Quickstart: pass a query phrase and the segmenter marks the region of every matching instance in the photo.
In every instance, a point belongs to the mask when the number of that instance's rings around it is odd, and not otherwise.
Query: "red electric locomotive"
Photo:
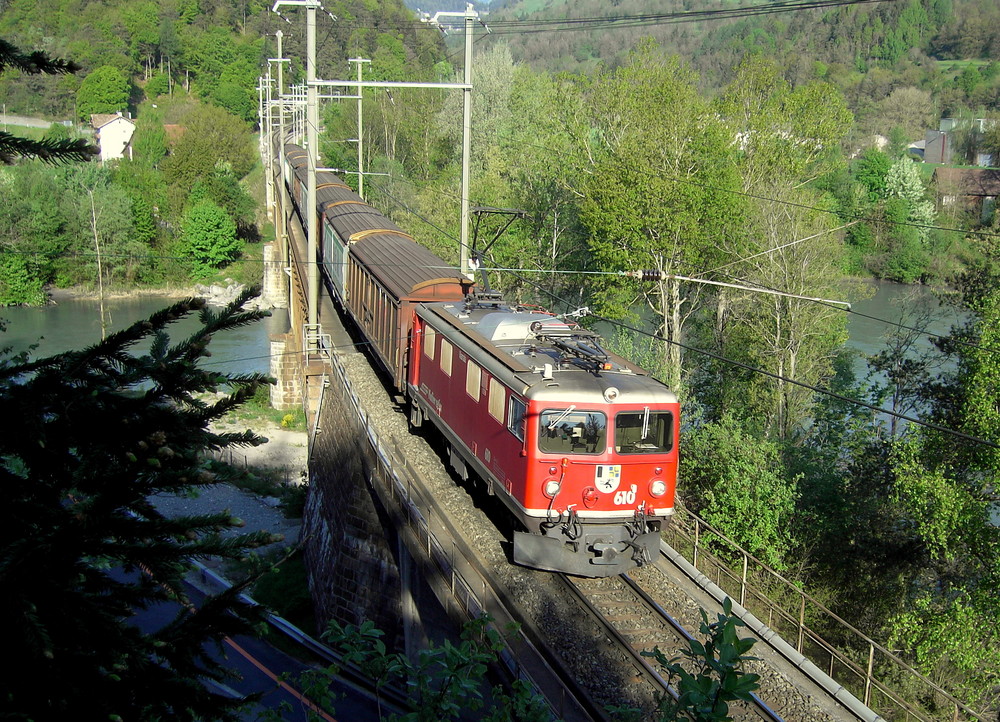
[[[321,223],[319,258],[328,289],[370,342],[376,359],[399,392],[408,397],[413,425],[429,420],[449,442],[451,464],[462,477],[478,479],[506,505],[524,531],[514,532],[514,562],[531,567],[593,577],[616,575],[653,559],[658,551],[660,527],[673,512],[678,455],[679,407],[673,392],[624,359],[602,350],[597,334],[548,314],[508,305],[492,294],[472,294],[471,283],[349,190],[335,174],[318,173],[316,207]],[[303,221],[308,217],[303,207],[305,162],[302,149],[288,144],[281,173]]]
[[[514,561],[522,565],[592,577],[616,575],[653,559],[658,551],[660,525],[673,511],[678,457],[679,407],[675,394],[628,361],[602,350],[595,333],[547,314],[508,306],[494,298],[483,301],[470,294],[463,302],[418,304],[409,351],[409,391],[412,421],[432,420],[450,443],[452,464],[463,477],[473,474],[506,504],[525,531],[514,532]]]

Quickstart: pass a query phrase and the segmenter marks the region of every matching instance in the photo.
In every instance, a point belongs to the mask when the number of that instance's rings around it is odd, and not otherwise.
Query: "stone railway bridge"
[[[306,232],[278,172],[274,187],[273,219],[277,239],[264,247],[264,298],[274,306],[288,309],[290,328],[286,334],[271,337],[271,374],[278,381],[271,389],[271,404],[278,409],[304,408],[309,432],[309,482],[311,486],[302,533],[317,621],[321,629],[330,619],[355,625],[369,619],[384,632],[387,647],[412,650],[415,628],[420,637],[440,634],[442,625],[450,626],[442,616],[437,601],[415,573],[409,554],[370,492],[367,480],[372,477],[371,447],[350,419],[354,409],[348,409],[340,394],[327,392],[338,379],[332,378],[329,354],[356,355],[355,338],[345,329],[328,293],[321,289],[316,329],[308,325],[307,287],[309,275]],[[310,352],[310,336],[331,352]]]

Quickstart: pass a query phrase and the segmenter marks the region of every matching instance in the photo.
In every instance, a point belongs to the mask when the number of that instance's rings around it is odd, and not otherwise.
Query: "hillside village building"
[[[119,113],[113,114],[91,114],[91,123],[95,131],[95,138],[100,149],[99,157],[102,164],[109,160],[119,159],[125,157],[132,158],[132,152],[131,141],[135,131],[135,122]]]

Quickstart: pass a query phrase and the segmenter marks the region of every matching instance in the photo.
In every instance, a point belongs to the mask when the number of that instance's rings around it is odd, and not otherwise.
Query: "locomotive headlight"
[[[667,486],[665,481],[660,479],[653,479],[650,483],[650,494],[654,497],[661,497],[667,492]]]
[[[618,389],[614,387],[609,387],[604,390],[603,395],[604,398],[607,403],[613,403],[618,397],[620,393]]]
[[[548,498],[554,498],[559,493],[560,487],[560,482],[553,480],[549,480],[544,483],[543,492]]]

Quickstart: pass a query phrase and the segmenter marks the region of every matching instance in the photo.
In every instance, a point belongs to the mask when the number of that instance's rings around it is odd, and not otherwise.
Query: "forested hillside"
[[[8,72],[0,76],[0,94],[7,114],[72,120],[87,128],[92,114],[122,113],[137,120],[130,157],[109,165],[54,167],[29,162],[0,170],[0,183],[8,200],[0,213],[0,304],[42,303],[45,285],[95,287],[102,284],[112,290],[139,285],[179,286],[216,277],[251,281],[259,278],[262,217],[251,198],[260,173],[253,133],[258,123],[258,86],[267,58],[276,56],[275,31],[283,30],[285,55],[294,59],[285,84],[302,82],[305,35],[302,24],[288,24],[263,2],[215,0],[115,0],[99,2],[13,0],[0,13],[0,36],[25,51],[39,50],[80,65],[79,72],[60,75],[37,75]],[[371,71],[384,78],[433,77],[445,54],[438,32],[418,32],[402,3],[388,0],[358,5],[348,2],[327,2],[330,15],[319,13],[319,74],[336,78],[348,73],[347,57],[371,57]],[[75,132],[56,124],[44,136],[58,140]]]
[[[255,0],[110,0],[101,3],[72,0],[10,0],[0,15],[0,35],[18,45],[72,60],[82,66],[81,73],[62,77],[0,77],[0,90],[9,113],[85,120],[87,112],[107,112],[78,101],[79,90],[97,72],[93,95],[106,98],[109,91],[123,94],[133,110],[144,98],[154,98],[178,85],[197,97],[221,107],[251,123],[256,122],[258,80],[264,60],[275,55],[274,32],[283,30],[287,56],[297,58],[291,78],[302,72],[305,28],[289,25],[270,10],[272,3]],[[429,68],[443,58],[440,38],[431,33],[417,33],[409,22],[413,15],[397,0],[381,0],[365,3],[332,0],[323,5],[328,14],[320,13],[318,36],[318,74],[322,77],[342,77],[347,71],[346,57],[363,56],[389,68]]]
[[[600,0],[525,0],[492,5],[489,20],[495,32],[485,41],[509,44],[514,58],[540,70],[586,72],[601,64],[618,66],[640,37],[653,37],[667,52],[677,54],[699,71],[701,86],[712,91],[728,83],[741,56],[750,51],[775,59],[793,84],[823,78],[842,90],[864,129],[876,129],[889,112],[885,100],[896,89],[915,88],[932,95],[934,102],[919,106],[913,98],[906,104],[913,121],[932,122],[937,111],[947,116],[967,109],[1000,109],[1000,5],[990,0],[904,0],[827,9],[760,15],[747,12],[741,17],[712,18],[710,13],[689,21],[702,8],[678,1],[623,0],[610,6]],[[609,22],[587,24],[573,21],[585,18],[607,18]],[[610,21],[637,16],[652,18],[644,22]],[[543,20],[558,20],[557,25],[543,25]],[[892,104],[901,112],[902,97]]]

